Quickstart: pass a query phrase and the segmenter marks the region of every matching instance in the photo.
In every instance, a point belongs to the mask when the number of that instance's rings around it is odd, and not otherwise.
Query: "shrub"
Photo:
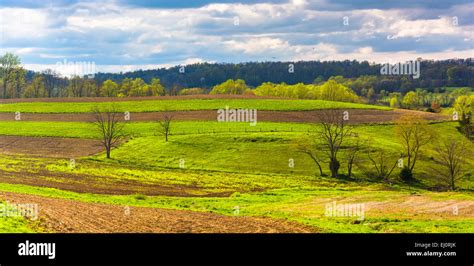
[[[254,90],[250,89],[248,89],[244,91],[243,95],[250,95],[254,96],[255,95]]]
[[[397,97],[392,97],[390,101],[390,107],[392,108],[396,108],[400,107],[400,105],[399,101]]]
[[[137,200],[145,200],[146,198],[146,196],[141,194],[138,194],[134,195],[134,198]]]
[[[179,95],[191,95],[204,94],[206,93],[204,89],[202,88],[188,88],[181,90],[179,93]]]
[[[230,79],[218,85],[214,86],[210,94],[243,94],[248,88],[244,80],[240,79],[234,80]]]
[[[235,192],[231,194],[233,195],[229,196],[232,198],[241,197],[241,193],[239,192]]]
[[[413,175],[411,170],[409,168],[405,167],[400,171],[400,175],[399,175],[402,180],[406,182],[411,180],[413,179]]]

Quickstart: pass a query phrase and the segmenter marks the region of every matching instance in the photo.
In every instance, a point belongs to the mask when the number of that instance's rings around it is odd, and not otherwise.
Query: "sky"
[[[81,0],[0,0],[0,54],[11,52],[19,56],[27,69],[39,71],[50,68],[67,75],[69,64],[93,64],[98,72],[124,72],[139,69],[151,69],[203,62],[222,62],[233,63],[255,61],[344,60],[365,60],[384,64],[419,59],[474,58],[474,0],[435,1],[393,0],[357,0],[282,0],[250,1],[206,0],[184,1],[110,0],[101,1]]]

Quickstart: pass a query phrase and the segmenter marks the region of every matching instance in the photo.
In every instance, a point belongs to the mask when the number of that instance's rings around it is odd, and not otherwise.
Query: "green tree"
[[[166,93],[165,88],[161,83],[159,78],[153,78],[151,81],[149,88],[149,89],[146,94],[148,96],[164,96]]]
[[[367,92],[367,98],[369,102],[369,103],[373,103],[376,96],[375,92],[373,88],[369,88]]]
[[[12,77],[11,76],[12,72],[17,68],[18,68],[21,62],[18,56],[15,55],[11,53],[6,53],[4,56],[0,57],[0,78],[2,79],[3,85],[3,90],[2,97],[5,98],[7,97],[7,85]]]
[[[26,98],[38,98],[45,97],[47,96],[47,92],[45,88],[45,86],[44,79],[42,75],[36,75],[33,79],[32,83],[29,85],[25,91],[24,96]]]
[[[273,83],[269,82],[265,82],[263,83],[255,89],[255,95],[260,96],[275,96],[275,89],[277,85]]]
[[[134,81],[130,78],[124,78],[121,83],[120,87],[120,91],[118,95],[120,97],[128,96],[130,91],[132,88],[132,81]]]
[[[135,78],[131,83],[131,88],[128,94],[128,96],[134,96],[136,97],[145,96],[148,89],[147,84],[140,78]]]
[[[398,97],[392,97],[390,101],[390,107],[392,108],[396,108],[400,107],[400,106],[399,102]]]
[[[26,73],[26,70],[20,67],[19,68],[15,68],[11,73],[10,78],[8,85],[8,93],[9,97],[14,98],[21,98],[26,88],[26,81],[25,77]]]
[[[107,80],[102,84],[100,92],[101,96],[108,97],[116,97],[118,93],[118,88],[119,88],[118,84],[113,81],[109,79],[110,80]]]
[[[458,113],[458,119],[460,126],[462,132],[469,138],[472,136],[473,126],[472,116],[474,113],[474,95],[466,96],[468,95],[462,95],[457,98],[454,104],[454,108]]]
[[[402,103],[405,108],[413,109],[414,108],[418,105],[418,97],[416,93],[412,91],[409,91],[403,98]]]
[[[78,76],[73,76],[69,81],[68,88],[67,86],[68,96],[71,97],[82,97],[84,89],[83,90],[84,84],[84,80]]]
[[[322,84],[325,81],[323,76],[319,75],[316,79],[313,80],[313,84],[318,85]]]
[[[308,92],[309,92],[308,88],[309,87],[302,83],[297,83],[297,84],[290,86],[289,96],[288,94],[287,97],[302,99],[307,98]]]
[[[240,79],[234,80],[230,79],[218,85],[214,86],[210,93],[211,94],[243,94],[248,88],[244,80]]]
[[[99,87],[94,79],[90,79],[86,78],[84,79],[83,80],[83,86],[82,88],[81,97],[96,97],[100,96],[100,87]]]
[[[318,94],[318,99],[331,101],[336,101],[355,102],[358,100],[358,96],[350,89],[347,87],[337,83],[334,79],[331,79],[326,82],[321,86],[318,87],[319,95]]]

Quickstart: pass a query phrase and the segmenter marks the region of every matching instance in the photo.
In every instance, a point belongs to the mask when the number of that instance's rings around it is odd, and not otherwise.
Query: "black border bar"
[[[0,265],[28,264],[59,265],[92,265],[123,264],[132,265],[149,264],[160,265],[181,264],[190,265],[203,264],[207,265],[246,264],[277,264],[296,265],[300,264],[317,265],[462,265],[474,265],[474,234],[0,234]],[[51,260],[44,256],[18,256],[18,244],[27,241],[37,243],[56,243],[56,258]],[[406,252],[412,251],[447,252],[456,252],[456,256],[439,257],[431,256],[407,256]],[[415,247],[415,243],[437,243],[438,247]],[[455,243],[455,247],[441,248],[441,243]]]

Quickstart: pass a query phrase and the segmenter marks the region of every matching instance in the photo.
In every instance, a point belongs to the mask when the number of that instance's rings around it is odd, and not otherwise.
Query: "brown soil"
[[[427,196],[413,195],[403,198],[403,201],[398,202],[371,202],[367,204],[368,212],[390,213],[394,213],[398,212],[406,215],[409,214],[422,216],[423,215],[429,215],[429,217],[446,218],[456,219],[461,217],[468,218],[474,218],[474,201],[462,200],[448,200],[436,201]]]
[[[411,114],[420,116],[431,121],[438,121],[449,120],[449,116],[433,113],[409,110],[398,109],[391,111],[372,110],[360,109],[348,109],[349,113],[349,123],[357,124],[366,123],[376,123],[393,122],[404,114]],[[257,116],[257,121],[284,122],[298,122],[302,123],[313,122],[318,122],[318,115],[322,110],[314,111],[258,111]],[[74,122],[88,122],[93,121],[92,115],[84,113],[76,114],[38,114],[24,113],[22,116],[22,121],[51,121]],[[174,120],[192,120],[217,121],[217,112],[212,110],[202,110],[200,111],[178,111],[172,112]],[[156,121],[162,118],[162,113],[158,112],[147,112],[143,113],[131,113],[131,121]],[[14,121],[14,113],[0,113],[0,121]]]
[[[268,218],[247,217],[239,216],[227,216],[211,213],[189,211],[139,207],[131,207],[105,204],[91,203],[69,200],[5,192],[0,192],[0,198],[13,203],[29,203],[38,204],[40,226],[48,231],[66,233],[119,233],[124,232],[129,233],[133,232],[150,233],[306,233],[315,232],[315,229],[293,222]]]
[[[30,156],[36,156],[60,158],[74,158],[93,155],[103,150],[98,141],[94,140],[69,138],[47,137],[37,137],[15,136],[0,136],[0,152],[4,154],[26,154]]]
[[[94,176],[75,173],[72,170],[70,173],[52,172],[44,169],[37,171],[30,171],[17,169],[13,171],[0,170],[0,182],[15,184],[22,184],[43,187],[48,187],[72,191],[82,193],[89,193],[119,195],[135,194],[177,196],[196,196],[196,193],[203,196],[227,196],[232,192],[210,193],[202,193],[202,189],[198,187],[182,186],[165,186],[149,183],[144,183],[132,180],[120,180],[105,176]],[[26,155],[30,158],[60,158],[68,160],[74,158],[92,155],[102,151],[103,149],[96,141],[84,139],[75,139],[48,137],[24,137],[0,136],[0,151],[2,154],[15,155]],[[14,165],[9,167],[16,169]]]
[[[216,193],[204,193],[202,188],[182,185],[166,186],[148,183],[144,183],[133,180],[120,180],[105,176],[94,176],[81,174],[54,172],[43,170],[37,173],[24,171],[8,171],[0,170],[0,183],[21,184],[39,187],[44,187],[53,188],[81,193],[88,193],[114,195],[124,195],[139,194],[155,196],[155,195],[188,197],[192,196],[221,197],[230,195],[233,191]]]

